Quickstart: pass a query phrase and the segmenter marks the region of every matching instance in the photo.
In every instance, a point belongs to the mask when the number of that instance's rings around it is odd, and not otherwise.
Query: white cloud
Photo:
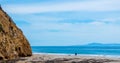
[[[37,4],[39,3],[35,4],[22,4],[18,5],[14,4],[8,5],[4,5],[5,9],[6,10],[11,13],[15,13],[19,14],[23,13],[21,14],[33,13],[37,13],[50,12],[54,12],[69,11],[120,11],[120,6],[119,8],[120,4],[120,1],[118,0],[90,0],[92,1],[88,1],[80,2],[82,1],[76,2],[69,2],[59,3],[55,4],[57,3],[47,4]]]
[[[49,43],[47,42],[51,43],[55,41],[55,42],[59,42],[59,44],[61,44],[68,45],[70,41],[71,44],[69,45],[76,44],[84,44],[90,42],[100,42],[105,43],[103,42],[108,43],[119,43],[119,41],[120,41],[118,37],[120,37],[120,32],[119,34],[120,30],[119,31],[120,27],[115,25],[104,25],[106,24],[100,25],[84,24],[74,24],[66,23],[62,24],[52,23],[44,23],[40,24],[41,23],[34,25],[33,25],[27,28],[26,29],[25,33],[27,31],[31,31],[29,33],[31,32],[32,34],[31,39],[40,41],[41,40],[45,40],[46,43]],[[64,31],[56,32],[50,32],[47,30],[55,30],[53,29],[57,30],[55,29],[59,30],[63,30]],[[38,45],[42,45],[41,43]],[[28,33],[28,32],[26,33],[27,35]],[[61,43],[60,41],[61,39]],[[52,42],[49,42],[50,41]],[[78,43],[75,43],[76,42]]]
[[[95,22],[91,22],[90,24],[95,25],[102,25],[106,23],[102,22],[94,21]]]
[[[117,17],[113,18],[107,18],[100,20],[103,22],[108,22],[113,23],[120,22],[120,17]]]

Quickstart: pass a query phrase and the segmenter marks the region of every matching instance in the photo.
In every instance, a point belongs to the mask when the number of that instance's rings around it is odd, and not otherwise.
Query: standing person
[[[77,56],[77,53],[75,53],[75,56]]]

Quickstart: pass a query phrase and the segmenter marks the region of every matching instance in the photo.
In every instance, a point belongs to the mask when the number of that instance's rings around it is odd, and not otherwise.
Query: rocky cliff
[[[3,11],[1,7],[0,8],[0,60],[7,59],[14,59],[18,57],[22,57],[31,56],[32,54],[30,45],[28,41],[23,34],[23,32],[17,27],[13,21],[6,13],[6,12]]]

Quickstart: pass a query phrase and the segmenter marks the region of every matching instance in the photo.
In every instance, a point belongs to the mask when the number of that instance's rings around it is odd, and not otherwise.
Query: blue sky
[[[28,39],[29,40],[31,45],[34,46],[53,46],[53,45],[57,46],[73,45],[79,45],[86,44],[94,42],[99,43],[120,43],[120,4],[120,0],[18,0],[20,1],[14,0],[0,0],[0,3],[3,8],[12,18],[20,29],[22,29],[25,35]]]

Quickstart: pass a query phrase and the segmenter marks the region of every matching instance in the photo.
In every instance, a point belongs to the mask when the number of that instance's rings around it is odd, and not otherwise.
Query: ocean
[[[35,53],[47,53],[60,54],[76,54],[74,53],[81,54],[85,55],[83,54],[88,55],[116,55],[120,56],[120,46],[32,46],[32,52]]]

